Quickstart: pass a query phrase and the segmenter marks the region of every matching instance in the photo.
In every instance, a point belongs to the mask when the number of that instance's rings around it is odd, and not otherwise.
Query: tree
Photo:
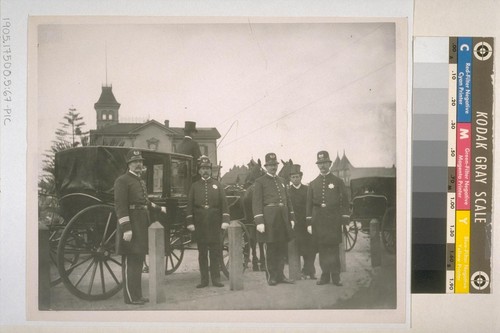
[[[81,145],[86,147],[89,143],[88,132],[82,131],[82,127],[86,125],[82,117],[75,108],[70,108],[67,113],[63,116],[63,121],[58,123],[62,126],[56,129],[55,134],[55,138],[52,142],[51,148],[44,154],[42,173],[39,178],[38,187],[39,221],[49,223],[56,222],[61,218],[57,215],[58,207],[55,185],[55,155],[57,152]]]
[[[79,144],[84,145],[84,141],[88,142],[88,132],[82,132],[82,127],[86,123],[82,121],[83,117],[77,112],[75,108],[70,108],[67,114],[63,118],[67,121],[59,123],[63,126],[56,131],[56,136],[66,141],[66,137],[69,135],[72,148],[78,146]],[[80,143],[74,139],[78,136],[80,139]]]

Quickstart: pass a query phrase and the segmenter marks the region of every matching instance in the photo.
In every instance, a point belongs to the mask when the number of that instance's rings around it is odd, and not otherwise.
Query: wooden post
[[[243,290],[243,239],[242,228],[240,224],[236,221],[231,221],[228,228],[229,248],[229,270],[230,290]]]
[[[371,261],[372,267],[382,266],[381,265],[381,251],[380,236],[379,232],[380,228],[380,223],[378,219],[372,219],[370,222],[370,245]]]
[[[165,239],[163,226],[157,221],[150,226],[148,230],[149,256],[149,296],[151,304],[165,303],[166,297],[162,285],[165,269],[165,248],[164,243]]]
[[[50,282],[50,268],[51,264],[50,253],[50,246],[49,242],[50,232],[48,228],[43,224],[39,222],[38,247],[38,302],[39,310],[50,310],[51,305]]]
[[[346,253],[345,249],[346,239],[348,236],[350,216],[348,215],[343,215],[342,218],[342,226],[341,231],[342,233],[341,242],[339,245],[340,268],[341,273],[342,272],[346,272]]]
[[[343,233],[342,237],[342,241],[339,245],[339,249],[340,265],[340,271],[342,272],[346,272],[346,257],[345,246],[345,242],[344,238],[345,236]]]
[[[300,258],[298,248],[298,244],[296,238],[293,238],[288,244],[288,258],[289,274],[289,278],[293,280],[300,280],[301,278],[300,263]]]

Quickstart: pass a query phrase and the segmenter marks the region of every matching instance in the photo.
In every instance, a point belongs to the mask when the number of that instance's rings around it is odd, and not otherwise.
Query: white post
[[[229,248],[229,270],[230,290],[243,290],[243,238],[242,228],[240,224],[236,221],[231,221],[228,228]]]
[[[164,278],[165,264],[164,227],[157,221],[152,224],[148,229],[149,257],[149,296],[151,304],[165,303],[166,297],[163,289],[161,285]]]

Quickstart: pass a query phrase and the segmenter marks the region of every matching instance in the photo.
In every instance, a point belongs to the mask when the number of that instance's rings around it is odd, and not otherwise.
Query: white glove
[[[307,232],[312,235],[312,226],[307,226]]]
[[[167,214],[167,210],[166,207],[161,207],[161,212],[165,214]]]
[[[222,223],[221,228],[221,229],[225,230],[229,227],[229,223],[226,222]]]
[[[127,242],[130,242],[132,238],[132,231],[130,230],[125,232],[124,232],[123,236],[123,240]]]
[[[258,224],[256,227],[257,231],[261,233],[264,233],[265,231],[265,225],[263,224]]]
[[[294,229],[295,223],[292,219],[291,222],[290,220],[292,229]]]
[[[190,231],[195,231],[195,226],[192,224],[191,224],[187,226],[187,229]]]

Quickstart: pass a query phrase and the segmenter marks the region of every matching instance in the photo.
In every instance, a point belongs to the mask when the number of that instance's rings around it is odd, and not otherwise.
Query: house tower
[[[99,99],[94,105],[96,112],[96,126],[98,130],[107,126],[112,125],[118,124],[119,120],[119,109],[121,104],[117,102],[113,94],[112,90],[112,86],[107,86],[102,86],[102,91]]]

